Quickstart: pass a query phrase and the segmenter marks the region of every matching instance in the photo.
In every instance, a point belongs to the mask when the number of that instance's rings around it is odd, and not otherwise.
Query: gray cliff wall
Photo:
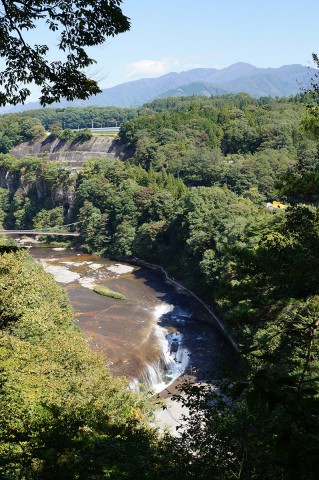
[[[123,146],[116,140],[112,138],[102,137],[95,137],[85,142],[81,143],[73,141],[64,141],[57,139],[50,141],[49,137],[46,139],[37,141],[21,143],[13,148],[10,152],[18,159],[28,156],[32,156],[41,158],[45,157],[49,160],[66,163],[74,167],[80,167],[90,158],[124,158]]]

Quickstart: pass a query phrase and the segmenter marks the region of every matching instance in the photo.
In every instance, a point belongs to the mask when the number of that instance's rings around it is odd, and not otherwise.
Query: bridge
[[[80,234],[79,232],[59,231],[51,230],[40,229],[36,230],[0,230],[0,235],[45,235],[64,236],[79,236]]]
[[[74,231],[70,232],[69,230],[62,230],[68,227],[73,226],[82,223],[82,221],[78,221],[70,224],[63,225],[51,227],[48,227],[40,229],[16,229],[12,230],[0,229],[0,235],[43,235],[66,236],[71,236],[75,237],[80,235],[79,231]]]

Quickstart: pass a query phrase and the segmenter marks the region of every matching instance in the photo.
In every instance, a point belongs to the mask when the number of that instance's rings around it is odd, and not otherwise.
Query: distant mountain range
[[[317,70],[300,65],[288,65],[277,68],[259,68],[246,63],[240,62],[223,69],[207,68],[198,68],[178,73],[174,72],[155,78],[146,78],[124,83],[104,90],[99,94],[85,101],[75,101],[71,102],[65,101],[51,105],[52,107],[85,106],[93,105],[102,106],[136,107],[155,99],[170,96],[193,95],[203,95],[207,96],[231,93],[245,92],[254,97],[269,96],[275,97],[288,96],[298,93],[302,87],[306,86]],[[6,107],[0,110],[1,113],[35,109],[40,108],[38,101],[14,107]]]

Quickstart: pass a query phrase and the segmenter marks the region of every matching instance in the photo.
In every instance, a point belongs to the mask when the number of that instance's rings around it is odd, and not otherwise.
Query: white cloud
[[[148,77],[154,77],[159,76],[172,71],[179,71],[183,69],[189,69],[198,67],[199,65],[190,64],[188,60],[175,57],[166,57],[159,60],[141,60],[125,65],[126,73],[126,77],[131,79],[135,78]]]

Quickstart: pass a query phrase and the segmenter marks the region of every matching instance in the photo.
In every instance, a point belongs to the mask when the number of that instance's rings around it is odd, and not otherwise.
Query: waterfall
[[[183,345],[183,335],[178,331],[170,332],[165,328],[158,324],[162,316],[166,315],[173,323],[183,325],[191,315],[190,311],[165,303],[161,303],[155,307],[153,315],[156,322],[153,328],[153,332],[160,349],[160,355],[156,362],[146,365],[145,369],[139,381],[156,393],[159,392],[168,386],[184,372],[189,362],[189,355],[188,351]]]

